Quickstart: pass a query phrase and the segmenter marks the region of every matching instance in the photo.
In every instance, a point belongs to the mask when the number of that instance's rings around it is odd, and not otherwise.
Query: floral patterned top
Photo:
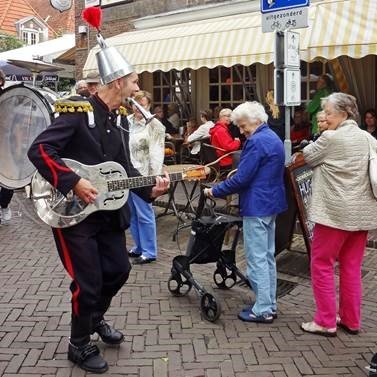
[[[165,128],[159,120],[153,119],[147,126],[144,119],[137,121],[133,114],[127,117],[129,124],[129,146],[132,165],[144,176],[161,174],[164,157]]]

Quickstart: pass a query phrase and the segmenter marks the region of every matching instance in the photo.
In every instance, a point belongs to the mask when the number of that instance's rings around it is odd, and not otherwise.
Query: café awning
[[[306,54],[309,61],[314,59],[320,57],[330,60],[343,55],[355,58],[360,58],[371,54],[377,55],[377,0],[339,0],[337,1],[326,1],[317,5],[314,24],[310,33],[310,39],[308,42]]]
[[[213,68],[220,65],[231,66],[236,64],[249,65],[256,63],[270,64],[273,60],[274,33],[261,33],[261,15],[259,11],[231,16],[222,17],[124,33],[107,39],[109,45],[116,46],[123,55],[134,65],[137,72],[162,70],[167,71],[173,69],[181,70],[185,68],[197,69],[201,67]],[[346,55],[357,58],[370,54],[377,54],[376,48],[377,38],[377,0],[325,0],[311,5],[309,11],[309,28],[299,30],[301,39],[301,59],[311,61],[320,57],[331,59],[341,55]],[[94,47],[90,52],[84,68],[84,73],[97,69],[95,56],[99,47]]]

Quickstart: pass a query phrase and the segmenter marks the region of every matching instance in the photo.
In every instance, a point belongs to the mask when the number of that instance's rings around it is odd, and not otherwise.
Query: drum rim
[[[52,106],[46,98],[39,92],[43,89],[21,83],[15,85],[9,86],[3,90],[0,94],[0,99],[7,93],[16,90],[23,90],[21,91],[29,90],[40,100],[43,105],[43,109],[42,113],[47,123],[47,128],[51,123],[53,116],[54,112]],[[36,169],[31,169],[31,172],[26,176],[21,179],[10,179],[4,175],[0,168],[0,186],[10,189],[19,189],[24,187],[30,184],[33,176],[35,173]],[[24,159],[28,160],[27,154],[26,156],[25,154]],[[36,100],[35,98],[32,100]]]

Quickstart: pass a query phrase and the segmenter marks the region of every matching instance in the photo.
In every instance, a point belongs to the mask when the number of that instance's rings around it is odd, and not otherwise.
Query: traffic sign
[[[274,63],[274,68],[288,68],[286,67],[295,68],[300,68],[300,57],[299,53],[300,35],[299,33],[285,30],[287,31],[281,32],[276,32],[275,35]]]
[[[300,66],[299,44],[300,40],[300,34],[296,32],[289,31],[285,31],[284,34],[284,60],[285,66],[299,68]]]
[[[285,10],[295,8],[301,7],[305,7],[309,6],[309,0],[261,0],[261,12],[263,13],[267,13]]]
[[[293,106],[297,106],[301,104],[301,74],[300,69],[290,68],[283,69],[274,69],[274,102],[278,105]]]
[[[299,106],[301,103],[301,74],[299,69],[286,68],[284,71],[284,104],[287,106]]]
[[[283,31],[288,29],[292,29],[303,28],[308,27],[308,7],[301,7],[288,10],[275,11],[270,13],[262,13],[262,32],[266,32]]]

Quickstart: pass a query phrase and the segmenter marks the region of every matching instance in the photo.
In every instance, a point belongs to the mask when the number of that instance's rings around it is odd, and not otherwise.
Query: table
[[[190,212],[195,214],[195,210],[193,202],[194,194],[200,180],[195,180],[193,187],[189,190],[184,179],[183,180],[172,182],[172,183],[168,192],[168,200],[163,212],[157,216],[157,218],[161,217],[165,215],[173,213],[176,217],[181,223],[185,224],[185,221],[180,212],[182,213]],[[178,172],[182,172],[188,169],[194,169],[202,166],[201,165],[187,164],[179,164],[177,165],[169,165],[164,168],[169,174]],[[178,209],[176,197],[175,197],[178,186],[181,188],[184,194],[184,200],[183,209],[180,211]],[[168,211],[172,208],[172,212]]]

